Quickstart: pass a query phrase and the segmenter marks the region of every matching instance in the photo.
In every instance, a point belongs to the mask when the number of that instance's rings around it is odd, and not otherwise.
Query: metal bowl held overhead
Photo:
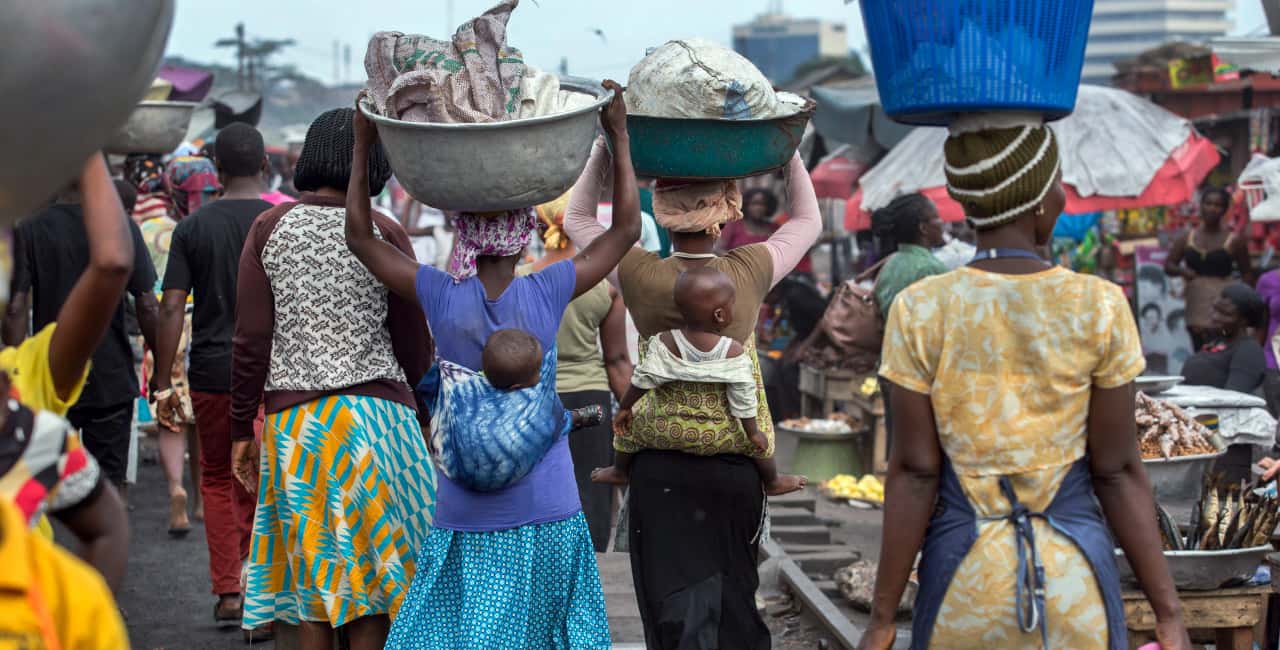
[[[503,211],[535,206],[560,197],[574,185],[584,169],[596,135],[599,110],[611,100],[611,93],[598,84],[577,80],[561,79],[561,88],[594,96],[597,100],[589,106],[554,115],[490,123],[419,123],[396,120],[377,115],[367,97],[360,102],[359,109],[374,122],[396,178],[417,201],[442,210],[473,212]]]
[[[7,224],[28,214],[77,175],[88,155],[101,148],[123,123],[150,86],[165,46],[173,17],[173,0],[121,2],[110,0],[13,0],[0,3],[0,39],[9,55],[0,69],[0,119],[6,126],[0,129],[0,224]]]
[[[138,104],[126,123],[112,137],[104,148],[108,153],[125,154],[135,153],[166,154],[171,152],[181,144],[187,132],[193,112],[197,105],[191,102],[145,101]]]
[[[1184,590],[1212,590],[1241,583],[1253,577],[1265,557],[1275,551],[1269,544],[1245,549],[1202,551],[1163,551],[1176,588]],[[1121,583],[1137,584],[1135,575],[1122,550],[1117,547],[1115,555]]]
[[[634,169],[639,176],[684,180],[728,180],[772,172],[787,165],[800,145],[806,126],[817,105],[809,99],[801,110],[785,117],[745,120],[669,118],[635,115],[629,115],[627,122]]]

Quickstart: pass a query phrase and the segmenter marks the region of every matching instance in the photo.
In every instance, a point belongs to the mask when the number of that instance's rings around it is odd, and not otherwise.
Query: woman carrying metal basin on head
[[[751,457],[735,452],[743,433],[736,417],[732,417],[724,383],[674,382],[657,387],[637,403],[628,435],[615,432],[614,451],[635,453],[630,472],[627,536],[639,608],[649,648],[768,648],[771,636],[756,608],[758,545],[762,534],[764,501],[761,475]],[[666,259],[638,247],[630,250],[619,265],[618,282],[645,349],[652,338],[683,323],[673,290],[683,271],[710,266],[728,276],[735,288],[732,323],[722,334],[742,344],[753,363],[758,396],[758,425],[770,440],[761,457],[772,456],[772,418],[765,399],[753,337],[764,296],[794,269],[816,240],[822,226],[814,189],[794,144],[773,146],[754,134],[740,145],[775,155],[770,168],[785,167],[788,178],[788,211],[792,218],[762,241],[718,255],[715,251],[722,225],[743,219],[742,197],[733,178],[770,170],[733,170],[734,152],[721,149],[718,161],[706,160],[683,180],[663,179],[659,169],[639,171],[658,178],[653,205],[658,224],[670,232],[674,253]],[[690,164],[690,156],[676,155],[680,147],[666,147],[654,131],[665,129],[708,142],[728,132],[757,128],[777,134],[780,120],[793,120],[802,130],[807,114],[783,107],[786,117],[776,118],[777,102],[772,90],[750,63],[719,46],[696,41],[672,41],[633,68],[628,92],[648,114],[631,116],[629,127],[644,134],[647,151],[641,151],[638,137],[634,158],[658,165]],[[707,97],[704,114],[723,115],[731,106],[742,109],[741,119],[671,117],[679,102],[656,101],[690,78],[679,67],[698,67],[693,59],[742,75],[749,98],[735,104],[732,93]],[[575,243],[590,242],[604,231],[594,213],[609,152],[598,144],[572,196],[564,226]]]
[[[911,35],[892,34],[905,8],[885,0],[866,0],[862,6],[869,33],[877,33],[873,54],[885,109],[899,121],[950,126],[944,149],[947,187],[977,232],[977,255],[965,267],[918,281],[897,294],[888,314],[880,374],[889,387],[894,442],[889,463],[883,541],[870,622],[859,647],[890,649],[896,636],[895,614],[920,552],[911,639],[912,648],[1128,648],[1128,636],[1114,553],[1116,541],[1131,561],[1156,617],[1156,638],[1165,650],[1191,647],[1153,516],[1155,505],[1137,445],[1133,381],[1146,367],[1133,314],[1119,286],[1058,267],[1039,257],[1065,204],[1058,139],[1045,122],[1073,111],[1092,3],[1003,0],[979,4],[938,0],[927,5],[943,19]],[[940,72],[964,82],[981,77],[983,84],[936,84]],[[1004,48],[1014,36],[1024,39],[1021,49]]]
[[[591,539],[581,507],[567,438],[562,435],[524,477],[505,487],[487,492],[472,489],[440,472],[434,529],[422,549],[412,588],[391,630],[387,648],[445,648],[532,647],[596,648],[609,647],[608,621]],[[562,317],[571,300],[597,287],[640,236],[640,220],[637,189],[630,161],[621,88],[609,80],[604,85],[615,94],[602,122],[621,154],[615,168],[615,217],[612,227],[574,256],[518,278],[516,268],[539,223],[533,207],[486,214],[460,213],[455,220],[457,238],[449,274],[418,263],[373,235],[366,202],[348,202],[347,244],[366,267],[396,295],[418,301],[431,327],[439,365],[450,364],[468,372],[480,370],[487,341],[496,332],[517,328],[535,336],[544,351],[554,351]],[[363,115],[356,118],[355,161],[364,160],[380,134]],[[518,438],[524,429],[535,430],[541,423],[531,419],[518,422],[512,431],[495,432]],[[470,397],[444,389],[439,397],[446,401]],[[365,178],[352,176],[353,192],[364,186]]]

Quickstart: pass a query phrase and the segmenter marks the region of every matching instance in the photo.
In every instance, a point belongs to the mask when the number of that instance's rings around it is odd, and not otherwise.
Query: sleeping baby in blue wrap
[[[540,342],[529,333],[514,329],[496,330],[487,340],[482,356],[482,373],[439,359],[418,387],[431,409],[431,449],[440,470],[452,480],[472,490],[485,492],[504,488],[524,477],[562,436],[574,430],[603,423],[604,409],[599,404],[568,412],[555,391],[556,348],[543,352]]]

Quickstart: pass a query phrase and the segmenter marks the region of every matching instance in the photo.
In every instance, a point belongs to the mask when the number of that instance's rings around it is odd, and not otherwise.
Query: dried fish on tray
[[[1220,451],[1213,442],[1211,432],[1177,405],[1150,397],[1139,391],[1137,398],[1135,415],[1137,423],[1140,448],[1144,459],[1168,459],[1176,457],[1210,454]]]
[[[1269,540],[1280,520],[1280,498],[1259,497],[1249,492],[1246,484],[1222,484],[1218,473],[1204,479],[1201,499],[1193,505],[1189,526],[1180,528],[1165,508],[1158,504],[1155,515],[1162,543],[1162,549],[1177,588],[1193,590],[1213,589],[1240,583],[1252,576],[1263,557],[1272,551]],[[1131,583],[1136,579],[1121,549],[1115,549],[1122,582]]]
[[[1267,544],[1280,521],[1280,498],[1258,497],[1250,493],[1246,483],[1223,485],[1220,474],[1212,474],[1205,477],[1200,500],[1193,507],[1186,536],[1165,510],[1158,505],[1156,515],[1165,551],[1193,550],[1232,550],[1252,547]]]

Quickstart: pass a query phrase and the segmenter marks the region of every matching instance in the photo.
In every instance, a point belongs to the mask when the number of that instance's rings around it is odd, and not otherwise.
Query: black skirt
[[[606,552],[612,529],[612,521],[614,486],[591,482],[590,475],[593,469],[613,464],[611,394],[607,391],[580,391],[559,394],[564,407],[571,410],[593,405],[601,405],[605,413],[605,420],[598,425],[569,433],[569,446],[582,507],[596,552]]]
[[[742,456],[705,457],[670,451],[642,451],[635,456],[631,467],[628,529],[633,578],[648,648],[655,650],[770,649],[770,633],[756,608],[758,545],[763,513],[763,495],[760,476],[752,459]]]

